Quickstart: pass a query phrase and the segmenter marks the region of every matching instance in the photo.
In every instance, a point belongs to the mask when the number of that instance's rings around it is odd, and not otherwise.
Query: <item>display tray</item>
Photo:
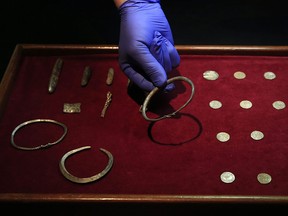
[[[16,46],[0,86],[0,164],[1,168],[0,201],[73,202],[120,202],[227,203],[288,203],[288,76],[288,46],[197,46],[187,45],[177,46],[181,59],[180,65],[169,74],[169,78],[182,75],[192,81],[194,89],[192,101],[174,116],[157,121],[147,121],[140,112],[141,106],[147,95],[132,85],[118,66],[118,47],[113,45],[56,45],[20,44]],[[160,92],[152,97],[146,113],[153,118],[171,113],[185,102],[191,94],[191,87],[185,81],[175,81],[175,90],[167,93]],[[87,183],[76,183],[69,180],[61,173],[59,164],[68,151],[90,145],[90,149],[73,154],[66,158],[65,164],[68,171],[74,175],[82,178],[89,177],[101,172],[108,163],[107,155],[100,150],[105,149],[113,155],[113,163],[110,171],[100,179]],[[63,128],[58,125],[46,123],[36,123],[24,125],[15,131],[16,127],[25,122],[36,119],[48,119],[60,122],[67,127],[67,135],[58,143],[46,148],[25,150],[17,148],[11,144],[13,138],[15,145],[28,148],[33,148],[59,139],[63,133]],[[63,63],[54,92],[49,92],[47,87],[57,58],[63,59]],[[88,65],[92,73],[87,86],[81,85],[84,70]],[[63,112],[66,103],[80,105],[78,112],[74,113]],[[112,100],[103,118],[101,113],[106,101],[108,91],[112,94]],[[111,67],[114,71],[114,77],[111,86],[106,83],[108,72]],[[221,174],[225,172],[232,173],[235,178],[228,176],[224,177],[226,183],[222,181]],[[265,174],[263,178],[259,180],[259,174]]]

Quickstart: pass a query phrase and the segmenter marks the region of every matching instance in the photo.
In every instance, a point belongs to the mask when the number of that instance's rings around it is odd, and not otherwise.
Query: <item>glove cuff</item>
[[[161,0],[128,0],[122,4],[119,8],[120,11],[123,7],[125,7],[130,6],[134,4],[141,3],[160,3]]]
[[[136,3],[141,3],[145,2],[152,3],[160,3],[160,0],[127,0],[127,2]]]

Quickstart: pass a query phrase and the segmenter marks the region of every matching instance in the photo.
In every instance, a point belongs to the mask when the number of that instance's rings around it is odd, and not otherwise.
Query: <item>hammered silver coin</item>
[[[269,174],[265,173],[260,173],[257,175],[257,179],[260,184],[269,184],[272,180],[272,178]]]
[[[221,181],[225,183],[231,183],[235,181],[235,175],[231,172],[225,171],[227,172],[223,172],[220,176]]]
[[[226,142],[230,139],[230,135],[228,133],[224,132],[219,132],[216,136],[217,139],[221,142]]]
[[[276,74],[270,71],[264,73],[264,78],[270,80],[272,80],[276,78]]]
[[[218,79],[219,75],[216,71],[210,70],[208,70],[203,73],[203,77],[207,80],[214,80]]]
[[[220,101],[216,100],[212,100],[211,102],[210,100],[209,106],[214,109],[218,109],[222,107],[222,103]]]
[[[234,77],[237,79],[243,79],[247,76],[246,75],[245,73],[241,71],[238,71],[234,73]]]
[[[264,138],[264,134],[260,131],[254,130],[256,131],[251,132],[251,138],[255,140],[260,140]]]
[[[278,110],[283,109],[286,107],[285,103],[282,101],[277,101],[273,102],[273,107]]]
[[[248,100],[244,100],[240,102],[240,106],[245,109],[248,109],[252,107],[252,102]]]

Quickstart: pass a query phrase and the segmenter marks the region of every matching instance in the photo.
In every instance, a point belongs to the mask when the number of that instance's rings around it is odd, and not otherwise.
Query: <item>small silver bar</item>
[[[58,81],[61,70],[62,69],[63,61],[61,58],[58,58],[55,63],[50,77],[48,89],[49,93],[53,93],[55,91]]]

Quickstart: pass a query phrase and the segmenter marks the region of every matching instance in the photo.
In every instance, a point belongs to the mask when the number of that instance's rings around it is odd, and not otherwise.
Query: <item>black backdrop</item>
[[[1,30],[0,49],[0,68],[1,78],[6,68],[16,44],[22,43],[59,44],[117,44],[119,35],[119,26],[120,18],[112,0],[56,0],[42,1],[28,0],[24,1],[18,0],[1,1],[0,12],[0,26]],[[161,5],[170,23],[176,44],[219,45],[288,45],[288,29],[287,25],[288,17],[287,10],[283,3],[276,3],[280,1],[246,0],[237,1],[211,0],[162,0]]]

